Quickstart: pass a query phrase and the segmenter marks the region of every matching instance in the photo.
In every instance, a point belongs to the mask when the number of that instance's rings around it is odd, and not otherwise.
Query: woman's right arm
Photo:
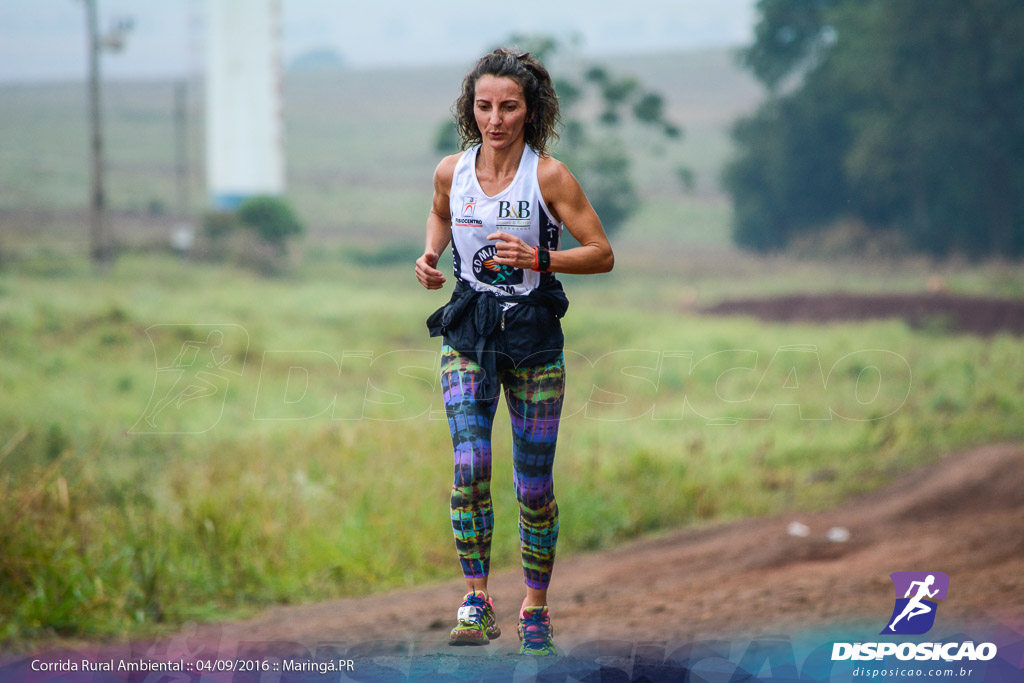
[[[441,289],[446,279],[436,267],[441,255],[451,240],[451,218],[449,194],[454,174],[454,170],[460,154],[456,154],[444,158],[435,170],[433,181],[434,189],[432,203],[426,226],[426,242],[424,254],[416,261],[416,276],[421,285],[428,289]]]

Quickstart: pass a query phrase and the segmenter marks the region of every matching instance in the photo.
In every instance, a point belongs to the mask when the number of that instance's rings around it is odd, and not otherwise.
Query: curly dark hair
[[[476,82],[481,76],[488,75],[511,78],[521,86],[525,98],[528,118],[524,131],[525,142],[540,154],[548,154],[548,148],[558,137],[556,126],[561,122],[558,99],[548,71],[538,59],[529,53],[514,51],[508,48],[498,48],[481,58],[463,80],[462,91],[452,109],[459,135],[461,150],[482,142],[482,135],[476,123],[474,112]]]

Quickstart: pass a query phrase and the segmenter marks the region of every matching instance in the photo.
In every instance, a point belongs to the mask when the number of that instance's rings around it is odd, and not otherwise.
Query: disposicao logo
[[[894,572],[890,576],[896,590],[896,599],[894,608],[887,625],[879,634],[919,635],[926,633],[933,627],[938,605],[937,600],[946,600],[950,578],[943,572]]]
[[[896,594],[894,608],[885,628],[879,635],[920,635],[928,632],[934,625],[938,604],[937,600],[946,600],[950,578],[942,572],[895,572],[890,575]],[[962,642],[903,642],[833,643],[832,660],[880,660],[889,656],[895,656],[900,660],[988,661],[996,656],[998,648],[992,643],[975,644],[971,641]]]

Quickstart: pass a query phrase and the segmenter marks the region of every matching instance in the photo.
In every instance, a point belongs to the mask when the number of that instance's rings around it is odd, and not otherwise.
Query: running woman
[[[547,154],[560,118],[557,97],[547,70],[535,56],[500,48],[480,59],[466,77],[454,110],[463,152],[443,158],[435,172],[433,201],[427,221],[425,251],[416,263],[416,278],[427,289],[442,289],[446,278],[436,268],[441,253],[452,242],[456,286],[450,301],[426,321],[432,336],[443,336],[441,381],[454,451],[454,478],[451,500],[451,518],[457,551],[468,590],[449,638],[452,645],[483,645],[500,635],[488,589],[489,557],[494,518],[490,493],[492,425],[500,392],[504,393],[512,425],[514,481],[519,507],[519,529],[526,590],[518,625],[522,654],[555,655],[547,596],[558,533],[558,512],[553,489],[552,472],[565,378],[561,324],[569,303],[555,273],[600,273],[612,270],[614,255],[599,219],[576,179],[564,165]],[[581,246],[559,251],[563,225]]]

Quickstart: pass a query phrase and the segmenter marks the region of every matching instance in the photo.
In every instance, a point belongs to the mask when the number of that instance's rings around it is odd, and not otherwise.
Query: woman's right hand
[[[435,268],[439,259],[439,255],[432,251],[426,251],[422,256],[417,259],[415,271],[417,278],[421,285],[428,289],[441,289],[446,279],[442,273]]]

